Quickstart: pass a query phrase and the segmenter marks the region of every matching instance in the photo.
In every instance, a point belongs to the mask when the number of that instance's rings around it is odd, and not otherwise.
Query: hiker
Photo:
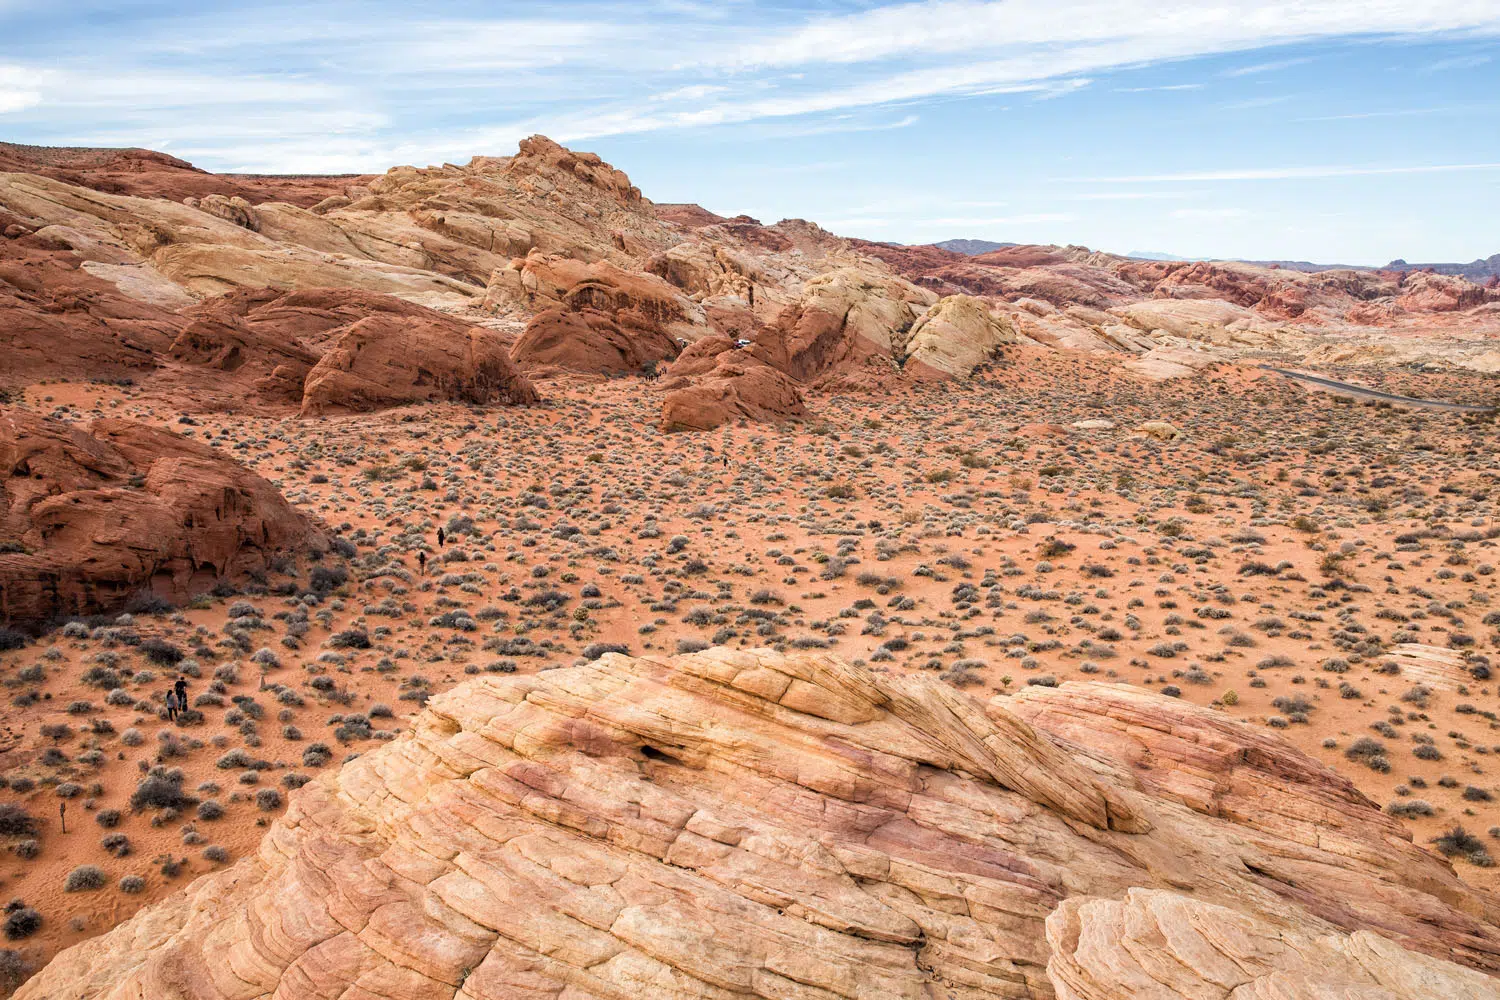
[[[729,466],[729,460],[726,452],[722,457],[723,466],[726,470]]]
[[[166,695],[166,707],[169,721],[175,721],[178,709],[178,699],[174,689],[169,689]]]
[[[437,531],[437,539],[439,547],[442,548],[445,543],[445,533],[443,528],[439,527]]]
[[[174,689],[177,696],[179,710],[187,708],[187,681],[184,675],[179,674],[174,684]]]
[[[419,551],[419,561],[420,571],[422,575],[425,575],[425,569],[427,561],[427,557],[425,551]]]

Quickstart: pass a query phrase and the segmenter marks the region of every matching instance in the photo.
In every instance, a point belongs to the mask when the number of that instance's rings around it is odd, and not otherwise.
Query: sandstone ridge
[[[869,672],[828,656],[717,649],[664,659],[609,654],[584,666],[468,682],[433,699],[407,735],[304,787],[252,857],[195,883],[102,936],[66,950],[15,995],[20,998],[229,997],[552,998],[1065,998],[1493,998],[1500,987],[1500,906],[1414,846],[1346,781],[1276,738],[1209,711],[1121,685],[1071,684],[981,702],[933,680]]]

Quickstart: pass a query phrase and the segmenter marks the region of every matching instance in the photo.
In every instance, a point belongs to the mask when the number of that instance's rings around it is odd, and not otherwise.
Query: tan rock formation
[[[522,997],[628,998],[1070,998],[1473,998],[1495,996],[1500,945],[1497,902],[1460,882],[1445,863],[1415,848],[1345,781],[1273,736],[1210,712],[1124,686],[1070,684],[981,703],[931,678],[903,678],[850,667],[831,657],[717,649],[666,660],[608,655],[586,666],[472,681],[433,699],[407,735],[302,788],[254,855],[62,954],[17,993],[19,1000],[173,996],[187,1000],[348,996],[500,1000]]]
[[[798,300],[783,310],[774,327],[756,339],[776,368],[806,383],[844,367],[855,367],[872,357],[891,358],[903,352],[909,332],[917,319],[937,298],[931,293],[892,276],[853,267],[841,267],[807,281]]]
[[[41,623],[60,617],[117,611],[139,590],[177,601],[211,589],[217,580],[251,570],[265,570],[274,556],[328,550],[323,533],[287,503],[275,486],[206,446],[153,427],[124,420],[97,420],[88,431],[13,408],[0,416],[0,536],[18,542],[23,552],[0,554],[0,620]]]
[[[508,304],[530,310],[563,308],[574,311],[592,310],[624,325],[657,331],[669,338],[695,340],[710,333],[702,308],[656,275],[628,271],[607,262],[589,263],[574,259],[533,253],[492,274],[486,295],[486,305],[492,309]]]
[[[908,364],[919,364],[945,376],[961,377],[969,374],[1003,345],[1015,343],[1019,340],[1016,330],[1006,319],[991,312],[984,301],[973,296],[960,295],[941,298],[913,325],[906,349]]]

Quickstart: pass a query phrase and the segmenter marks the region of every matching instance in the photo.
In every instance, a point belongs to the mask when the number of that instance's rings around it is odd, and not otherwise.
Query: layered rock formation
[[[102,936],[67,949],[16,994],[21,999],[167,996],[192,999],[353,996],[495,1000],[518,998],[1043,998],[1491,998],[1500,990],[1500,906],[1411,842],[1347,782],[1273,736],[1203,709],[1120,685],[1072,684],[981,702],[937,681],[858,670],[828,656],[716,649],[666,660],[608,655],[586,666],[471,681],[433,699],[407,735],[302,788],[252,858],[202,879]]]
[[[761,422],[775,422],[804,417],[808,414],[801,391],[789,377],[750,352],[741,350],[726,350],[710,358],[695,358],[693,368],[673,366],[679,372],[692,371],[691,376],[679,374],[662,387],[666,390],[662,406],[661,428],[668,432],[711,429],[739,419]],[[711,360],[711,368],[703,363]]]
[[[263,572],[278,555],[298,556],[328,550],[323,532],[288,504],[272,484],[206,446],[153,427],[124,420],[97,420],[88,431],[13,408],[0,415],[0,535],[21,550],[0,554],[0,620],[39,623],[62,617],[117,611],[142,590],[177,602],[212,588],[218,579],[253,570]]]
[[[169,357],[226,381],[245,397],[296,403],[304,415],[376,409],[422,401],[453,401],[487,405],[531,404],[539,398],[534,388],[511,362],[508,342],[497,332],[393,296],[344,288],[311,289],[293,292],[265,289],[244,289],[211,299],[183,313],[189,324],[170,346]]]
[[[1018,342],[1020,338],[1012,324],[990,312],[985,302],[972,296],[958,295],[943,298],[933,305],[914,325],[906,348],[908,364],[914,363],[946,376],[966,376],[1004,345]]]
[[[756,342],[760,358],[801,386],[822,391],[884,390],[900,383],[907,359],[914,377],[964,378],[986,353],[1011,341],[1121,355],[1127,371],[1145,378],[1189,377],[1204,367],[1183,351],[1205,352],[1204,364],[1271,350],[1306,363],[1449,364],[1487,372],[1500,365],[1492,343],[1500,333],[1500,290],[1458,276],[1416,271],[1329,270],[1314,273],[1246,263],[1137,260],[1073,246],[1007,246],[970,256],[936,247],[902,247],[843,239],[801,219],[766,225],[746,216],[727,218],[691,205],[653,206],[624,173],[599,159],[534,135],[513,155],[426,168],[398,166],[377,177],[266,179],[208,175],[172,158],[136,150],[47,150],[1,147],[0,233],[32,252],[54,254],[54,268],[32,267],[0,309],[21,319],[0,334],[22,353],[22,381],[91,369],[148,371],[162,365],[162,338],[176,338],[198,302],[229,293],[342,288],[355,295],[390,295],[474,321],[516,328],[539,323],[520,361],[535,370],[631,371],[633,361],[669,360],[677,346],[714,335]],[[177,359],[228,355],[217,334],[199,328],[181,347]],[[309,359],[288,357],[285,371],[261,390],[294,398],[296,373]],[[67,341],[55,360],[33,345],[60,331]],[[267,335],[288,344],[301,336],[283,329]],[[960,295],[973,307],[933,305]]]
[[[594,309],[570,310],[556,308],[545,311],[532,319],[511,351],[511,357],[522,371],[531,372],[552,369],[575,372],[604,373],[639,372],[651,365],[672,360],[679,352],[678,344],[653,324],[632,325],[630,311],[611,315]]]
[[[307,375],[303,387],[301,413],[303,417],[337,411],[366,411],[410,403],[448,400],[483,405],[526,405],[540,400],[532,383],[513,365],[507,343],[494,331],[462,323],[448,317],[413,318],[387,313],[369,316],[343,329]]]
[[[157,304],[129,296],[82,266],[86,263],[60,244],[31,234],[29,228],[12,221],[14,238],[0,240],[0,356],[0,387],[16,387],[49,377],[131,378],[144,376],[156,367],[158,355],[169,346],[182,324],[175,314]],[[0,212],[0,229],[8,229],[5,215]]]

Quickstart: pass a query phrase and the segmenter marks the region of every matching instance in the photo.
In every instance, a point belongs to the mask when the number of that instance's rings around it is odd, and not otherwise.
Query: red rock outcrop
[[[828,656],[720,649],[669,658],[604,657],[585,666],[470,681],[434,698],[406,734],[299,789],[254,856],[200,879],[104,935],[67,949],[16,994],[19,1000],[170,996],[187,1000],[377,996],[413,1000],[559,998],[1092,1000],[1241,997],[1490,1000],[1500,986],[1500,908],[1492,897],[1464,885],[1446,864],[1393,834],[1394,825],[1334,775],[1275,737],[1143,690],[1084,683],[982,703],[932,678],[871,672]]]
[[[756,348],[738,349],[727,338],[711,337],[690,346],[666,371],[661,426],[667,432],[712,429],[734,420],[780,421],[808,415],[801,391],[792,379],[766,362]]]
[[[274,557],[327,551],[327,537],[302,514],[289,505],[273,485],[209,447],[150,426],[123,420],[97,420],[88,431],[15,408],[0,413],[0,537],[16,541],[24,552],[0,554],[0,621],[39,623],[65,616],[115,612],[141,590],[179,602],[211,588],[218,579],[268,567]]]
[[[158,354],[168,348],[183,322],[167,309],[125,296],[116,286],[84,270],[81,258],[33,234],[0,212],[0,231],[14,231],[14,237],[0,239],[0,364],[0,387],[22,386],[46,378],[135,378],[155,368]]]
[[[611,314],[590,308],[573,311],[554,308],[542,312],[532,319],[511,351],[511,358],[523,372],[532,373],[547,369],[593,373],[617,373],[636,372],[648,365],[672,360],[679,352],[678,344],[647,317],[630,307]]]
[[[347,187],[367,182],[371,178],[355,175],[248,175],[216,174],[204,171],[181,159],[166,154],[139,148],[46,147],[0,142],[0,171],[32,173],[101,192],[180,201],[189,197],[200,198],[212,195],[243,198],[252,204],[275,200],[307,208],[330,196],[342,194]]]
[[[511,304],[538,311],[561,308],[573,311],[592,310],[622,326],[654,331],[669,338],[695,339],[709,331],[702,309],[671,284],[652,274],[628,271],[607,262],[589,262],[534,252],[493,273],[485,300],[492,309]]]
[[[522,405],[537,402],[540,398],[533,385],[512,363],[506,341],[496,332],[424,309],[421,315],[382,313],[362,319],[342,330],[304,380],[301,414],[305,417],[340,411],[366,411],[410,403],[447,400],[482,405]]]

